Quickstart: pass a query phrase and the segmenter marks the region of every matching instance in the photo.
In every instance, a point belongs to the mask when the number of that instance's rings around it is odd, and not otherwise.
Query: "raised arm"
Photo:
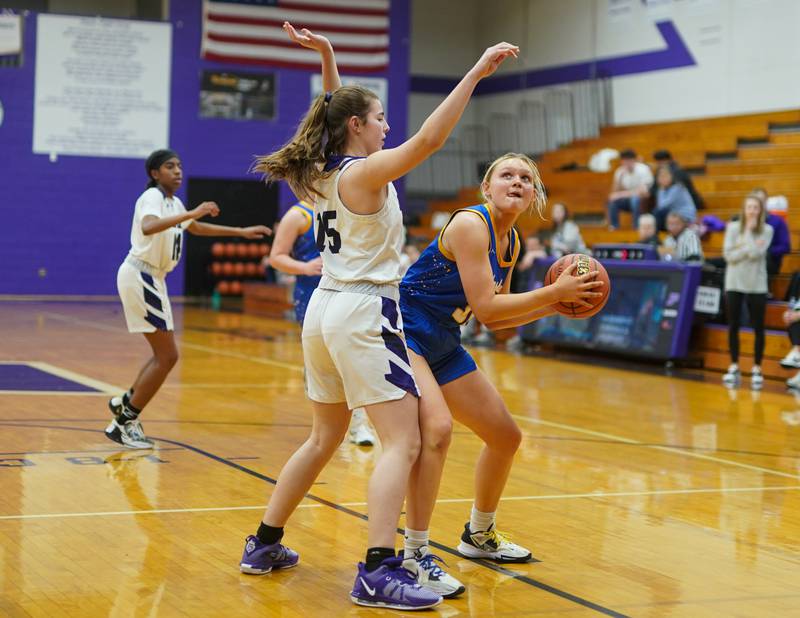
[[[305,28],[302,29],[298,32],[287,20],[283,25],[284,30],[292,41],[302,46],[316,51],[320,54],[323,86],[323,90],[327,92],[331,92],[342,86],[336,63],[335,56],[331,43],[326,37],[316,34]]]
[[[388,183],[401,177],[420,164],[437,150],[442,147],[461,116],[476,86],[480,80],[492,74],[505,59],[512,56],[517,58],[519,47],[503,42],[488,48],[474,66],[426,120],[418,132],[401,145],[395,148],[378,151],[368,156],[362,163],[351,166],[352,171],[343,176],[343,181],[356,184],[367,193],[378,194]]]

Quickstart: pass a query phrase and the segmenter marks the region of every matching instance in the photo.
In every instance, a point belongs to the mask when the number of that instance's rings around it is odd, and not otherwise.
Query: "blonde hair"
[[[547,199],[545,188],[543,184],[537,167],[534,161],[528,156],[524,154],[510,152],[503,155],[494,160],[488,167],[481,183],[481,194],[485,202],[489,200],[483,187],[490,183],[491,177],[498,165],[505,161],[513,159],[518,159],[524,162],[530,169],[533,175],[534,195],[530,205],[531,209],[535,208],[539,216],[544,220],[543,214]]]
[[[762,232],[766,217],[766,210],[765,203],[761,196],[755,192],[751,192],[743,200],[740,218],[741,231],[743,232],[746,219],[746,205],[748,200],[755,200],[760,205],[760,212],[755,232],[759,234]]]
[[[266,182],[285,180],[300,199],[311,199],[315,196],[326,197],[317,189],[318,182],[333,173],[324,171],[325,164],[332,155],[343,154],[348,136],[347,123],[354,116],[364,123],[373,100],[379,99],[373,92],[360,86],[343,86],[328,94],[321,94],[315,98],[291,140],[278,150],[270,154],[258,156],[251,168],[251,172],[261,172]]]

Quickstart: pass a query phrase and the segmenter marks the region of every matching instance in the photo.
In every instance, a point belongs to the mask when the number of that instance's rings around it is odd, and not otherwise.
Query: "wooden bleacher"
[[[724,220],[739,212],[744,196],[755,187],[763,187],[771,194],[781,194],[788,198],[790,209],[787,219],[792,235],[793,253],[785,257],[780,273],[770,280],[770,290],[774,299],[768,307],[768,332],[764,366],[765,376],[784,379],[792,374],[777,364],[790,347],[780,315],[786,307],[783,301],[792,271],[800,270],[800,109],[777,112],[603,128],[598,138],[579,140],[542,156],[538,163],[551,204],[558,201],[566,204],[573,215],[600,221],[605,214],[606,197],[611,185],[612,173],[593,173],[586,168],[589,158],[602,148],[632,148],[648,162],[654,151],[667,148],[681,166],[693,172],[693,182],[706,203],[701,215],[715,215]],[[692,349],[701,355],[707,368],[724,371],[728,364],[727,332],[724,326],[706,326],[694,337]],[[429,225],[434,211],[450,211],[480,201],[478,186],[463,188],[454,199],[431,201],[429,212],[422,218],[421,225],[409,231],[416,236],[431,238],[437,233]],[[628,242],[635,239],[635,233],[628,229],[609,232],[604,224],[582,224],[581,231],[588,246],[603,242]],[[525,234],[551,225],[537,216],[525,214],[519,219],[519,226]],[[746,372],[751,365],[752,335],[745,328],[742,332],[742,366]],[[704,250],[709,257],[721,255],[723,234],[717,232],[704,241]],[[630,221],[623,212],[622,225]]]

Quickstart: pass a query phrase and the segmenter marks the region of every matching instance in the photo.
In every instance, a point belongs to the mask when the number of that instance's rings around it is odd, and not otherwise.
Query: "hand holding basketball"
[[[545,277],[545,285],[556,285],[559,289],[559,302],[553,305],[554,309],[563,315],[573,318],[585,318],[593,316],[605,306],[610,292],[610,282],[606,270],[599,262],[588,256],[580,254],[571,254],[562,257],[550,267]]]

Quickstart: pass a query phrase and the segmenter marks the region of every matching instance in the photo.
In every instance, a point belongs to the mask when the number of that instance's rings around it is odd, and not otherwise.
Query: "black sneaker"
[[[154,448],[154,442],[145,436],[141,424],[138,420],[133,420],[123,423],[119,423],[115,418],[108,426],[105,431],[106,437],[128,448],[135,449],[149,449]]]

